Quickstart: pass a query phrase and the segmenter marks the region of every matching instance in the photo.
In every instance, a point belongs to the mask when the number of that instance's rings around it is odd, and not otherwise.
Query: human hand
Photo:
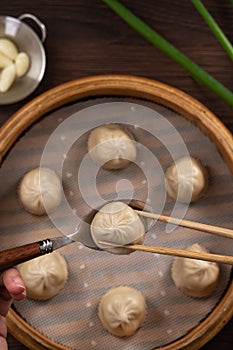
[[[12,268],[0,273],[0,350],[7,350],[8,348],[6,340],[7,331],[6,322],[5,318],[7,314],[11,304],[12,300],[23,300],[26,296],[26,292],[24,284],[21,278],[19,273],[16,269]]]

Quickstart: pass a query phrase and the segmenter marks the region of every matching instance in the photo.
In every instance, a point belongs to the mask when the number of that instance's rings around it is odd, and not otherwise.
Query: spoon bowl
[[[72,241],[77,241],[83,244],[87,247],[93,249],[102,249],[97,246],[92,237],[90,228],[91,224],[92,221],[97,212],[102,208],[100,207],[97,209],[93,209],[81,222],[76,232],[70,234],[66,237]],[[146,211],[151,213],[152,212],[152,208],[143,202],[138,200],[134,200],[126,201],[128,200],[123,200],[121,201],[129,205],[132,209],[140,211],[146,210]],[[154,221],[153,219],[141,216],[140,218],[145,228],[145,232],[148,232],[152,225],[153,225]]]
[[[60,236],[45,240],[28,244],[5,250],[0,253],[0,271],[10,268],[16,265],[32,259],[42,255],[50,253],[57,249],[77,241],[81,243],[90,249],[101,250],[95,243],[92,238],[90,228],[92,220],[99,209],[93,209],[81,222],[77,230],[74,232],[66,236]],[[136,200],[132,200],[127,202],[128,205],[137,210],[142,210],[146,209],[151,211],[149,206],[144,203]],[[143,218],[142,220],[144,224],[146,233],[152,225],[153,221],[155,221],[150,218]]]

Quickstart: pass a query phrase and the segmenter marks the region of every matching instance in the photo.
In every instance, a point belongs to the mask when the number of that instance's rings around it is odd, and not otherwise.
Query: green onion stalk
[[[118,1],[116,0],[101,0],[106,4],[117,14],[130,26],[150,42],[156,47],[176,62],[191,75],[194,79],[202,84],[211,90],[220,97],[224,100],[230,105],[233,106],[233,93],[189,58],[165,39],[135,15]]]
[[[231,59],[233,60],[233,48],[230,42],[221,29],[200,0],[192,0],[193,5],[194,5],[201,15],[215,36],[219,42],[225,50]]]

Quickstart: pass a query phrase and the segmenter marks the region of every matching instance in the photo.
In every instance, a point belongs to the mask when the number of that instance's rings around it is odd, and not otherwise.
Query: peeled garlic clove
[[[9,58],[0,52],[0,69],[4,68],[11,64],[12,62]]]
[[[4,93],[5,92],[9,90],[13,83],[15,79],[16,75],[16,69],[14,64],[12,62],[12,64],[3,69],[2,72],[0,82],[0,92]]]
[[[13,42],[7,39],[0,39],[0,52],[4,54],[6,56],[11,60],[15,60],[18,53],[18,51],[16,47]]]
[[[30,61],[29,56],[24,52],[22,52],[18,54],[15,61],[16,69],[16,73],[17,77],[21,77],[26,74],[29,68]]]

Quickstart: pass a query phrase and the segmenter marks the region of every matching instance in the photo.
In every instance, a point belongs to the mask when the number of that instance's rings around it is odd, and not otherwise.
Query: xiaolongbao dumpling
[[[65,258],[61,254],[57,252],[53,252],[28,261],[17,266],[17,268],[19,271],[25,284],[27,296],[28,298],[40,300],[46,300],[54,296],[59,293],[64,286],[67,280],[68,276],[68,269],[67,264]]]
[[[57,208],[61,201],[62,195],[62,188],[60,180],[54,171],[48,168],[43,167],[39,167],[32,170],[25,174],[19,186],[19,197],[24,208],[29,212],[36,215],[41,215],[52,212]]]
[[[172,267],[172,278],[176,286],[185,294],[192,297],[196,297],[200,298],[209,296],[216,288],[217,283],[219,275],[219,267],[217,263],[194,259],[178,257],[177,256],[174,260]],[[209,252],[206,248],[198,244],[194,244],[186,248],[187,250],[195,252]]]
[[[136,147],[134,139],[132,134],[118,125],[112,124],[106,124],[98,127],[91,131],[88,140],[88,152],[94,163],[107,169],[120,169],[125,167],[130,161],[134,161],[136,157]]]
[[[167,191],[169,195],[172,199],[180,202],[187,203],[197,201],[201,197],[202,197],[208,185],[208,173],[206,167],[198,160],[192,157],[183,157],[170,166],[166,171],[165,176],[165,182]]]
[[[96,245],[102,249],[115,254],[127,254],[133,251],[131,250],[120,247],[111,247],[98,242],[102,241],[119,245],[123,245],[131,243],[136,243],[140,244],[144,242],[145,229],[144,225],[139,216],[133,209],[126,204],[122,202],[111,202],[101,208],[94,217],[91,223],[91,234],[94,241]]]
[[[129,336],[135,333],[138,328],[142,325],[146,318],[147,310],[145,299],[141,292],[133,288],[125,286],[121,286],[116,288],[110,289],[102,298],[99,305],[98,312],[99,318],[104,328],[108,330],[112,334],[119,337]]]

